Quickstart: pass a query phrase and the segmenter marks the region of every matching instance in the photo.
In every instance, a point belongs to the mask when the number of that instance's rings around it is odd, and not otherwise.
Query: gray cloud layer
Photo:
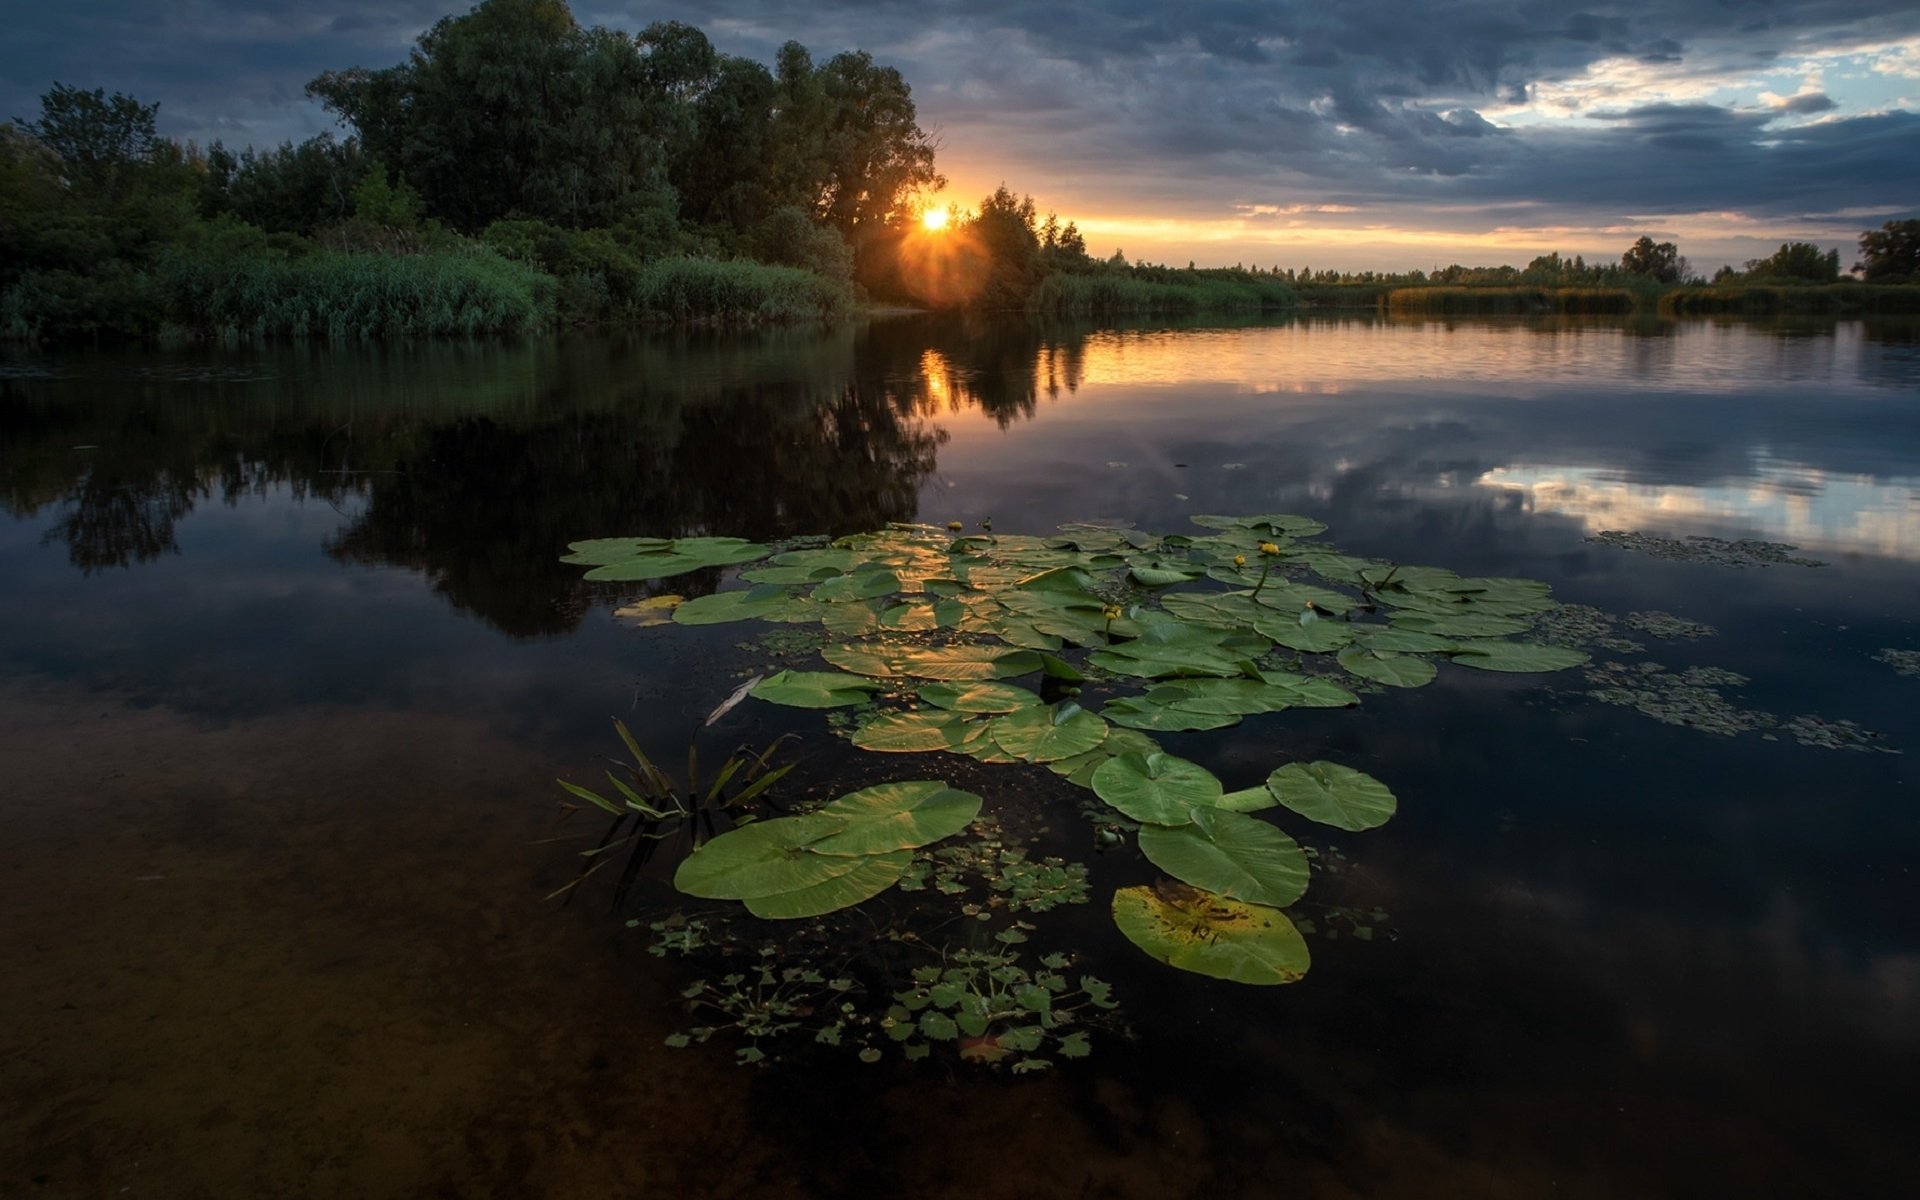
[[[1732,211],[1777,218],[1914,202],[1920,191],[1920,117],[1909,111],[1849,116],[1824,92],[1793,97],[1774,109],[1624,102],[1590,118],[1502,129],[1480,115],[1611,58],[1702,74],[1757,70],[1816,49],[1882,43],[1920,35],[1920,9],[1894,0],[1611,0],[1580,8],[1528,0],[1252,0],[1011,3],[994,0],[825,0],[803,7],[760,0],[645,3],[578,0],[581,21],[630,28],[668,17],[700,24],[723,49],[765,59],[789,37],[824,55],[857,45],[902,68],[953,162],[1003,175],[1012,186],[1070,200],[1174,217],[1221,216],[1238,204],[1334,203],[1383,212],[1417,206],[1533,206],[1544,223],[1609,223],[1637,214]],[[49,81],[123,89],[164,103],[163,122],[173,134],[241,142],[303,136],[325,126],[325,117],[300,98],[304,81],[324,68],[395,63],[447,0],[327,4],[190,0],[160,8],[132,0],[75,6],[42,5],[15,13],[0,65],[0,113],[26,116]]]

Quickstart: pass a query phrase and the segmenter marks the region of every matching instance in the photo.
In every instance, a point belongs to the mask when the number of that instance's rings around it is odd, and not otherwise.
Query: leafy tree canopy
[[[1871,282],[1920,281],[1920,219],[1887,221],[1880,230],[1863,232],[1860,239],[1861,260],[1853,267]]]

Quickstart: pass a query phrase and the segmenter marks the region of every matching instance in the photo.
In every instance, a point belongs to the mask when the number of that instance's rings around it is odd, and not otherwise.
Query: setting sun
[[[929,208],[922,213],[921,220],[924,229],[928,231],[941,231],[947,227],[949,219],[949,213],[947,209],[941,208]]]

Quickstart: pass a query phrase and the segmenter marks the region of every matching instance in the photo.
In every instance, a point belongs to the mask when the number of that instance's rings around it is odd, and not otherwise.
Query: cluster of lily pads
[[[1551,672],[1588,661],[1580,650],[1514,639],[1554,603],[1542,582],[1476,577],[1346,555],[1315,539],[1325,526],[1299,515],[1195,516],[1207,533],[1167,536],[1092,524],[1065,525],[1052,537],[970,534],[928,526],[896,526],[785,553],[730,538],[608,539],[573,543],[568,561],[592,566],[592,580],[648,580],[700,565],[760,563],[740,573],[745,586],[675,605],[672,622],[695,626],[748,620],[817,625],[829,636],[819,655],[832,670],[782,670],[754,684],[750,695],[779,705],[856,711],[853,744],[874,752],[959,754],[987,763],[1039,763],[1089,790],[1137,831],[1140,852],[1171,879],[1118,890],[1111,905],[1118,928],[1152,957],[1184,969],[1248,983],[1291,983],[1308,969],[1307,947],[1285,911],[1308,887],[1309,859],[1297,842],[1255,812],[1282,807],[1309,819],[1356,832],[1382,824],[1396,809],[1390,789],[1362,772],[1330,762],[1284,763],[1261,786],[1229,792],[1204,766],[1164,753],[1151,733],[1216,729],[1284,709],[1352,707],[1359,698],[1311,660],[1367,684],[1411,689],[1434,680],[1441,664],[1498,672]],[[754,914],[778,918],[825,913],[875,896],[908,873],[912,849],[961,830],[979,809],[979,799],[929,780],[857,792],[811,814],[750,824],[696,849],[676,874],[676,887],[695,896],[744,900]]]

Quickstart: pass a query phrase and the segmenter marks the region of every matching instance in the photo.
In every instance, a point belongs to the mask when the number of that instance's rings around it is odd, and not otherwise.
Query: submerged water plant
[[[793,766],[769,767],[772,757],[786,737],[777,739],[757,751],[742,745],[727,755],[702,785],[697,740],[689,740],[684,781],[675,779],[644,752],[624,721],[614,720],[615,731],[631,759],[614,759],[604,773],[611,790],[609,794],[563,779],[555,781],[568,795],[614,818],[596,847],[582,853],[587,862],[576,877],[552,895],[570,894],[599,870],[625,856],[614,896],[615,904],[624,898],[633,881],[661,841],[685,834],[695,847],[716,833],[716,816],[744,809],[786,776]],[[743,687],[708,718],[709,725],[746,694]]]

